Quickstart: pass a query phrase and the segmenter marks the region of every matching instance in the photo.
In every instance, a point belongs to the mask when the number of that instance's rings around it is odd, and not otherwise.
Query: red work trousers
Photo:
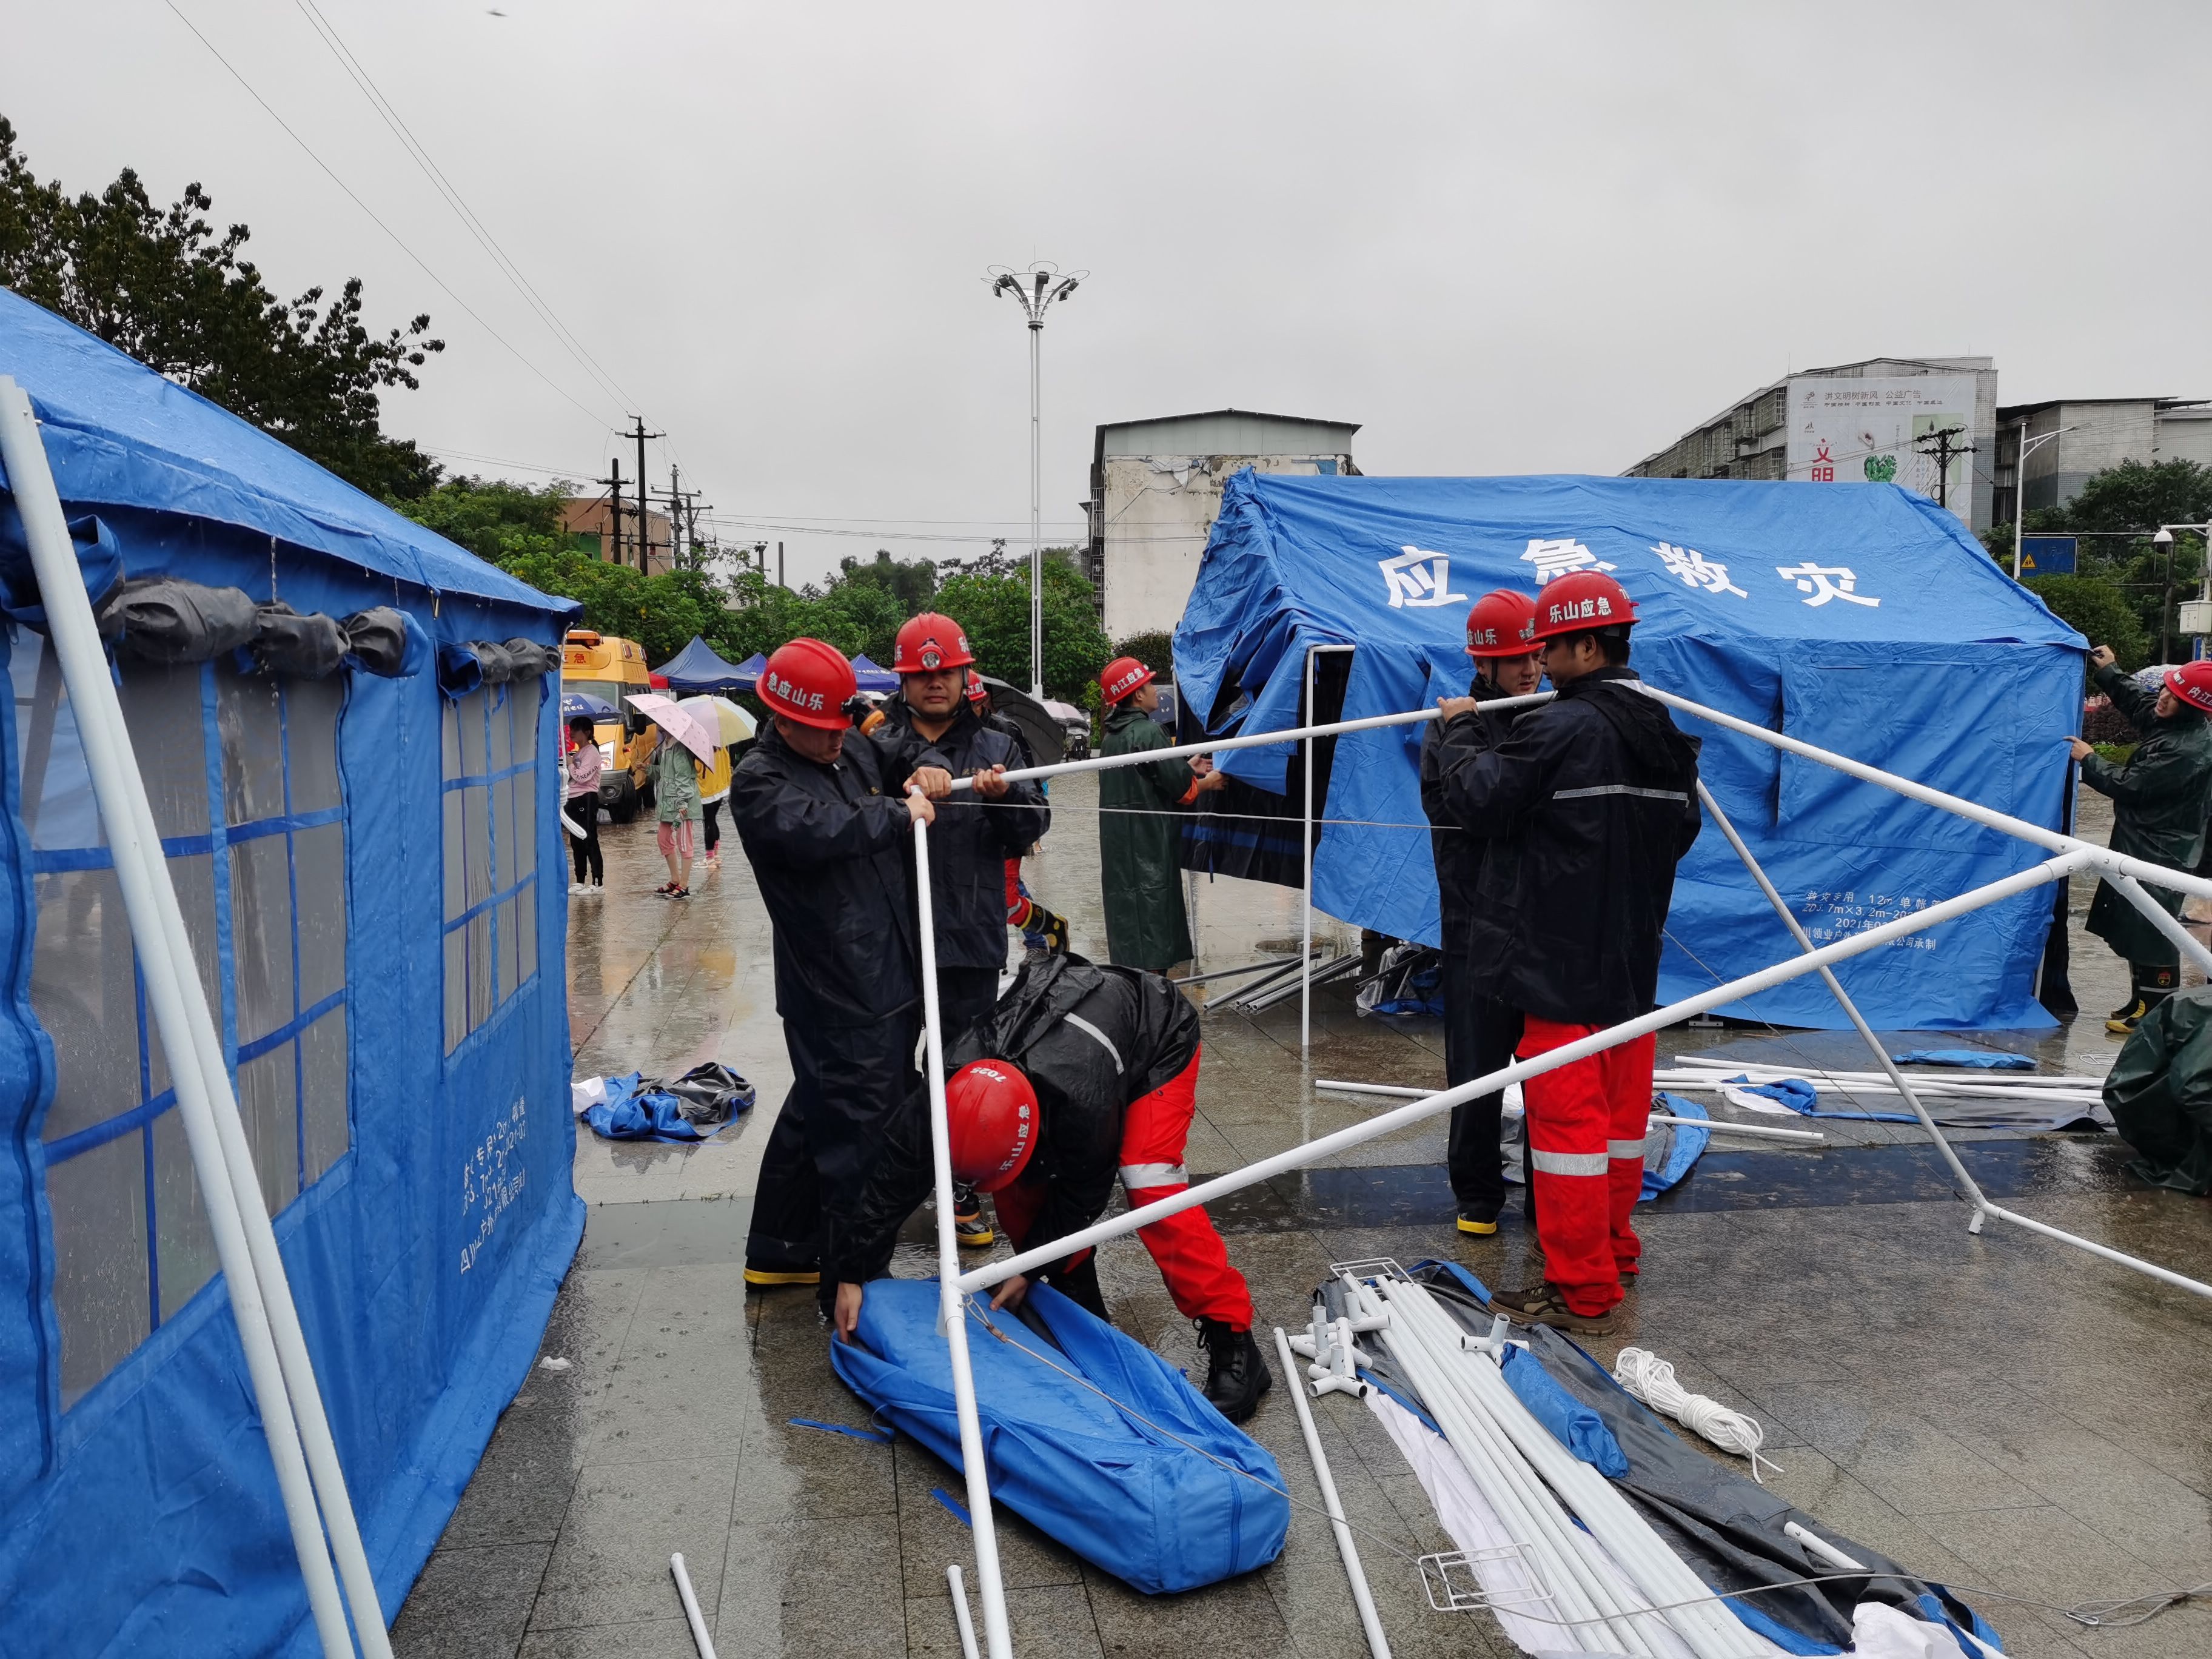
[[[1640,1193],[1652,1084],[1655,1039],[1648,1035],[1527,1080],[1522,1086],[1534,1178],[1537,1185],[1537,1229],[1547,1279],[1560,1288],[1570,1309],[1587,1316],[1602,1315],[1623,1299],[1622,1276],[1636,1271],[1641,1243],[1632,1225],[1632,1208]],[[1595,1033],[1600,1026],[1553,1022],[1528,1014],[1516,1056],[1530,1059]]]
[[[1228,1261],[1224,1244],[1201,1207],[1193,1207],[1139,1229],[1138,1234],[1156,1262],[1176,1308],[1186,1318],[1215,1318],[1238,1330],[1251,1328],[1254,1310],[1245,1279]],[[1125,1114],[1120,1152],[1120,1176],[1132,1208],[1180,1194],[1190,1185],[1183,1158],[1194,1109],[1200,1056],[1194,1054],[1189,1064],[1169,1083],[1133,1102]],[[997,1215],[1018,1251],[1029,1248],[1028,1237],[1046,1191],[1042,1181],[1018,1181],[994,1195]],[[1091,1253],[1086,1249],[1071,1259],[1078,1265]]]

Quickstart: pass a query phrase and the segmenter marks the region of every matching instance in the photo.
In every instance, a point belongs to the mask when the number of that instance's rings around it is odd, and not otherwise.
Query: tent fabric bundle
[[[91,600],[106,600],[123,712],[240,1106],[383,1609],[396,1613],[531,1361],[584,1217],[572,1188],[559,768],[550,664],[574,605],[538,592],[344,484],[276,441],[19,297],[0,289],[0,368],[30,396]],[[0,662],[14,693],[0,708],[0,1647],[10,1651],[304,1656],[319,1650],[270,1457],[153,1024],[136,991],[137,959],[72,704],[49,642],[12,489],[0,480]],[[459,654],[477,670],[475,687],[453,696],[430,663]]]
[[[1607,569],[1638,606],[1632,665],[1652,685],[2043,825],[2060,824],[2085,641],[1999,570],[1952,515],[1896,486],[1580,477],[1413,479],[1263,476],[1246,471],[1230,479],[1174,648],[1181,690],[1211,732],[1297,726],[1308,647],[1353,644],[1341,715],[1347,720],[1410,710],[1468,688],[1464,627],[1471,600],[1495,586],[1530,592],[1569,569]],[[1701,775],[1818,944],[1840,939],[2031,866],[2033,848],[1684,715],[1678,722],[1704,741]],[[1332,915],[1399,938],[1437,942],[1437,893],[1418,789],[1419,724],[1325,741],[1319,757],[1315,902]],[[2028,892],[1838,966],[1838,976],[1875,1027],[1960,1030],[2048,1026],[2032,986],[2052,912],[2049,895]],[[1796,948],[1724,840],[1709,828],[1679,870],[1657,997],[1674,1000],[1771,963]],[[1786,1025],[1840,1027],[1844,1018],[1817,980],[1781,984],[1719,1012]],[[1222,770],[1261,789],[1289,793],[1293,757],[1287,744],[1224,755]]]
[[[1035,1286],[1024,1299],[1024,1317],[989,1314],[990,1331],[970,1324],[969,1345],[993,1497],[1086,1559],[1148,1595],[1190,1589],[1253,1570],[1276,1559],[1286,1538],[1291,1510],[1279,1467],[1265,1449],[1224,1419],[1179,1370],[1048,1286]],[[884,1279],[868,1285],[854,1344],[830,1341],[832,1367],[873,1408],[955,1468],[963,1466],[947,1346],[937,1331],[939,1286],[929,1281]]]

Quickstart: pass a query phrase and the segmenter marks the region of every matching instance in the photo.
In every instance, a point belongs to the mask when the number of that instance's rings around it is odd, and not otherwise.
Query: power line
[[[546,374],[483,319],[311,148],[185,15],[174,0],[164,0],[168,8],[231,76],[317,166],[444,292],[489,336],[557,393],[599,425],[606,425],[603,416],[589,409]]]
[[[467,228],[571,356],[617,402],[632,404],[636,403],[594,359],[574,332],[567,327],[449,180],[313,0],[295,0],[296,4],[384,122]]]

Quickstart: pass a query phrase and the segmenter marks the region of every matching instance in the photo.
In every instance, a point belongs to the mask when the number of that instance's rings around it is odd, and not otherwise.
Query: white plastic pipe
[[[1279,1359],[1293,1398],[1303,1435],[1314,1467],[1316,1480],[1350,1583],[1352,1594],[1373,1659],[1390,1659],[1390,1652],[1318,1433],[1304,1387],[1300,1383],[1286,1334],[1279,1326],[1273,1331]]]
[[[963,1659],[979,1659],[976,1639],[967,1598],[962,1570],[957,1563],[948,1564],[947,1573],[950,1593]]]
[[[925,1046],[935,1191],[940,1287],[940,1321],[947,1339],[987,1647],[991,1659],[1012,1659],[1011,1642],[968,1339],[965,1291],[960,1285],[950,1149],[927,824],[917,819],[913,827],[925,1027]]]
[[[1866,1572],[1867,1567],[1798,1522],[1788,1521],[1784,1527],[1784,1534],[1798,1542],[1810,1553],[1826,1563],[1843,1571]]]
[[[151,815],[31,404],[12,379],[0,376],[0,459],[22,520],[52,643],[76,714],[95,800],[110,846],[150,1012],[171,1068],[179,1112],[229,1297],[315,1626],[327,1659],[354,1653],[267,1306],[218,1123],[218,1094],[237,1115],[225,1071],[216,1085],[201,1067],[187,1003],[197,999],[204,1018],[204,994],[188,950],[180,957],[164,918],[177,907],[171,875],[158,838],[149,834]]]
[[[1304,694],[1301,709],[1309,725],[1303,743],[1304,764],[1302,769],[1304,789],[1302,849],[1304,866],[1302,918],[1303,942],[1300,977],[1302,1058],[1310,1053],[1314,904],[1315,815],[1314,785],[1317,732],[1313,724],[1316,681],[1315,659],[1322,653],[1350,653],[1356,648],[1350,645],[1315,644],[1308,646],[1304,660]]]
[[[701,1659],[717,1659],[714,1645],[708,1631],[688,1573],[684,1556],[678,1552],[671,1556],[671,1571],[676,1583],[681,1602],[696,1649]]]
[[[1827,1137],[1818,1132],[1785,1129],[1760,1125],[1743,1125],[1721,1120],[1691,1118],[1653,1112],[1648,1115],[1648,1122],[1681,1127],[1700,1127],[1757,1138],[1776,1139],[1803,1143],[1821,1143]],[[1365,1084],[1329,1079],[1316,1079],[1314,1087],[1340,1092],[1411,1098],[1426,1098],[1432,1091],[1409,1086]],[[1521,1115],[1522,1109],[1509,1102],[1502,1109],[1505,1115]]]
[[[1180,1212],[1424,1121],[1463,1102],[1572,1063],[1692,1016],[1865,952],[2066,875],[2090,862],[2094,848],[2070,852],[1898,920],[1824,946],[1812,955],[1778,963],[1406,1105],[1122,1213],[1035,1249],[980,1267],[959,1278],[962,1291],[979,1290]]]
[[[2157,903],[2134,877],[2116,873],[2107,878],[2111,884],[2137,908],[2179,950],[2212,980],[2212,951],[2187,930],[2178,919]]]
[[[1910,1071],[1906,1074],[1917,1088],[2001,1087],[2009,1090],[2041,1089],[2096,1091],[2101,1089],[2105,1079],[2077,1074]],[[1802,1068],[1766,1062],[1747,1062],[1695,1055],[1675,1056],[1671,1063],[1674,1074],[1687,1070],[1795,1077],[1812,1080],[1826,1078],[1843,1082],[1887,1082],[1881,1073],[1829,1067]],[[1977,1076],[2002,1078],[2002,1084],[1972,1082]]]

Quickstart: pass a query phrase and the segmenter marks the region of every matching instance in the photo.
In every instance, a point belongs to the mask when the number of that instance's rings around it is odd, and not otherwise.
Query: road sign
[[[2028,535],[2022,541],[2021,575],[2075,574],[2078,539],[2071,536]]]

